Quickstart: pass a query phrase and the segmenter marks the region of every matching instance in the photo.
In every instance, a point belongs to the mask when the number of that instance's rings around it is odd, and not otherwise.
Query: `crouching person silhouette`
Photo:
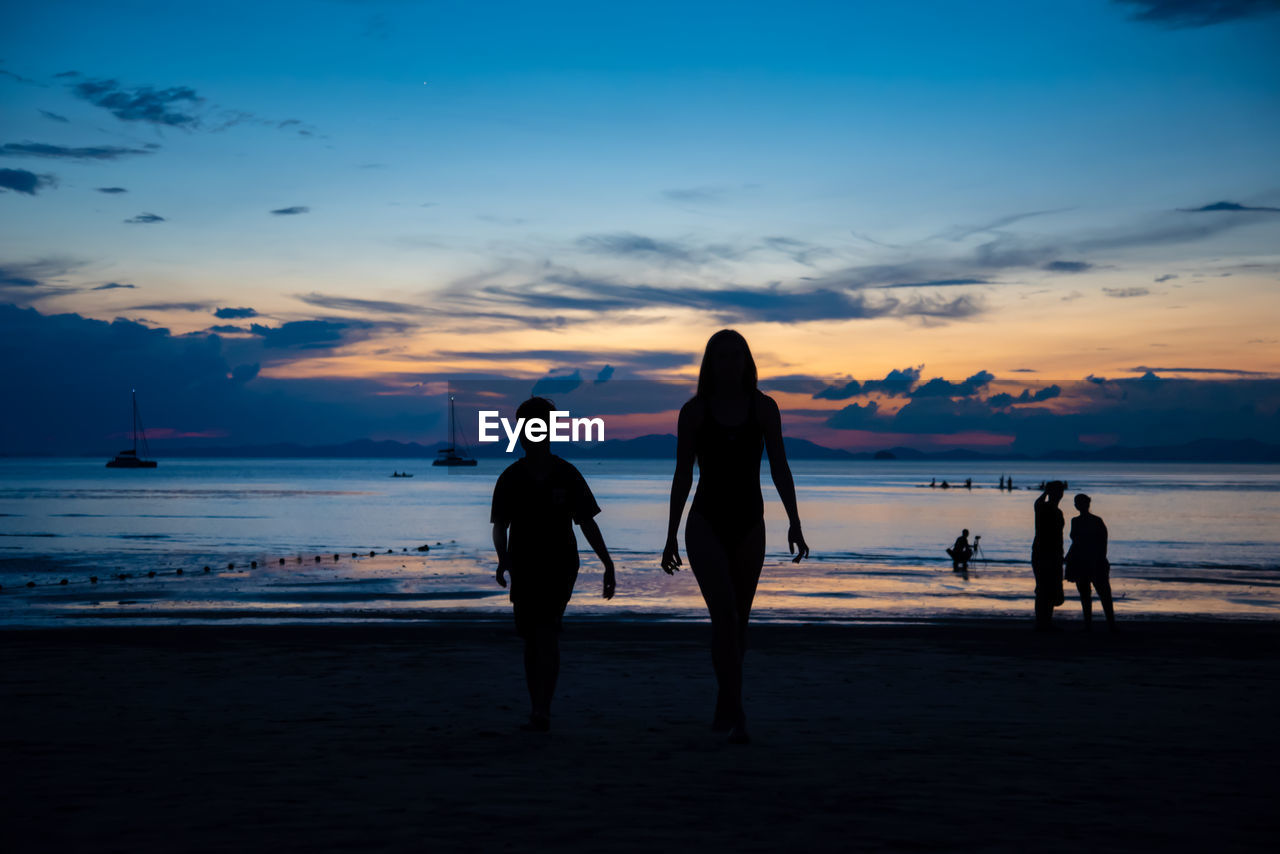
[[[498,556],[497,583],[506,588],[508,573],[515,626],[524,643],[524,663],[531,704],[530,719],[521,729],[544,732],[550,731],[550,707],[559,671],[559,637],[564,612],[572,594],[579,568],[578,545],[571,526],[576,522],[604,566],[603,598],[611,599],[615,589],[615,568],[594,517],[600,510],[586,481],[575,466],[551,453],[548,440],[531,441],[523,431],[520,440],[525,456],[510,465],[496,480],[492,501],[493,542]],[[554,405],[544,398],[532,397],[517,408],[517,418],[549,420]]]

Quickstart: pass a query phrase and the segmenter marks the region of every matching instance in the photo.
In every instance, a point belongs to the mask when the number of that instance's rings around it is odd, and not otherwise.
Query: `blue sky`
[[[870,378],[916,363],[950,378],[1029,367],[1051,378],[1080,379],[1155,364],[1280,374],[1275,328],[1280,251],[1280,15],[1275,2],[1168,0],[1013,3],[430,3],[318,1],[196,4],[51,2],[7,9],[0,54],[3,131],[0,137],[0,301],[39,311],[167,329],[172,337],[217,335],[228,363],[256,364],[255,382],[367,383],[383,394],[422,394],[422,384],[484,370],[529,377],[635,359],[637,377],[669,351],[698,351],[708,331],[730,322],[749,334],[767,375]],[[218,308],[253,308],[253,317],[214,317]]]

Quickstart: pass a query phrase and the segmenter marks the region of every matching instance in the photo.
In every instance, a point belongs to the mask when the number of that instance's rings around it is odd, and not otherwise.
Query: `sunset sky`
[[[948,401],[1049,387],[1095,389],[1152,375],[1198,381],[1168,398],[1189,408],[1168,441],[1234,433],[1263,438],[1280,422],[1280,3],[1177,0],[859,3],[310,2],[46,3],[7,7],[0,48],[0,349],[8,366],[0,391],[32,404],[0,433],[8,448],[71,451],[112,443],[130,387],[140,387],[157,436],[230,442],[438,439],[442,383],[483,377],[606,376],[615,381],[692,377],[708,334],[733,325],[752,342],[763,377],[796,384],[790,407],[824,444],[988,445],[1014,433],[967,423],[888,423],[898,405],[878,394],[813,396],[821,390],[917,370],[914,384],[992,375]],[[1102,423],[1054,441],[1136,441]],[[802,406],[863,419],[872,401],[878,422],[821,425]],[[1048,414],[1075,396],[1022,401]]]

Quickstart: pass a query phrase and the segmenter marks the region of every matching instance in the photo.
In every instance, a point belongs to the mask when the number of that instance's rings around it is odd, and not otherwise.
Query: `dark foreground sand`
[[[848,850],[896,848],[935,850],[1273,850],[1280,796],[1280,624],[1128,623],[1123,634],[1036,636],[1021,622],[853,627],[755,626],[748,666],[754,745],[735,748],[707,730],[713,692],[703,625],[589,624],[569,624],[553,734],[517,733],[525,708],[518,643],[505,624],[465,623],[422,627],[130,628],[0,633],[3,844],[10,851],[455,850]]]

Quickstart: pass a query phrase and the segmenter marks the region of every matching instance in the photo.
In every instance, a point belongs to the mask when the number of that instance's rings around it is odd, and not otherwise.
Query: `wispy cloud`
[[[42,86],[47,85],[3,68],[0,68],[0,78],[9,79],[19,83],[37,86]]]
[[[1061,273],[1081,273],[1090,269],[1094,266],[1088,262],[1074,261],[1056,260],[1045,264],[1043,268],[1047,271]]]
[[[333,310],[387,314],[419,315],[432,313],[428,306],[400,302],[376,300],[329,295],[312,292],[307,294],[295,294],[294,298],[310,305]]]
[[[65,291],[74,289],[57,285],[52,281],[71,273],[84,263],[64,258],[50,257],[33,261],[21,262],[0,262],[0,290],[13,289],[28,293],[37,289]]]
[[[439,350],[429,358],[436,360],[481,361],[508,364],[516,362],[539,362],[563,365],[592,365],[606,363],[610,370],[609,376],[613,377],[613,369],[619,366],[644,370],[664,370],[683,367],[696,363],[699,354],[688,351],[585,350],[580,349],[526,349],[522,350]]]
[[[411,328],[408,324],[386,321],[374,321],[355,319],[322,318],[318,319],[287,322],[277,327],[254,324],[250,327],[250,331],[261,338],[265,347],[301,350],[332,349],[384,333],[401,333]]]
[[[864,292],[820,287],[785,287],[775,284],[759,287],[710,288],[690,286],[629,285],[568,272],[544,276],[541,281],[525,286],[488,286],[471,295],[456,297],[475,306],[488,305],[506,310],[567,311],[592,313],[649,309],[689,309],[701,311],[726,322],[794,323],[886,317],[913,317],[937,319],[961,319],[981,313],[981,301],[967,294],[951,299],[921,295],[905,301],[888,295],[870,295]]]
[[[57,182],[56,177],[51,174],[38,174],[18,169],[0,169],[0,191],[6,190],[28,195],[35,195],[40,190],[56,186]]]
[[[1183,212],[1193,213],[1214,212],[1255,212],[1280,213],[1280,207],[1260,206],[1252,206],[1226,201],[1220,201],[1193,208],[1179,208]]]
[[[220,319],[241,319],[255,317],[258,315],[257,311],[250,307],[221,307],[214,310],[214,316]]]
[[[1136,366],[1127,370],[1140,373],[1187,373],[1227,375],[1248,377],[1253,376],[1269,376],[1268,372],[1251,370],[1201,367],[1169,367],[1147,366]]]
[[[114,160],[126,156],[154,154],[154,148],[129,148],[117,146],[94,146],[72,147],[41,143],[23,142],[21,143],[6,143],[0,147],[0,156],[56,158],[78,160]]]
[[[271,210],[270,213],[274,215],[284,216],[304,214],[309,212],[310,208],[306,206],[292,206],[283,208]]]
[[[953,279],[942,279],[914,282],[902,282],[880,285],[880,289],[950,287],[993,284],[990,280],[977,278],[957,278]]]
[[[830,248],[789,237],[776,236],[762,238],[762,248],[782,254],[789,257],[795,262],[802,265],[811,265],[815,260],[835,254]]]
[[[166,221],[164,217],[151,213],[144,212],[123,221],[129,224],[146,224],[162,222]]]
[[[120,194],[128,192],[126,188],[118,187],[98,187],[100,188],[95,188],[97,192],[108,194]]]
[[[92,288],[90,289],[94,291],[98,291],[120,289],[135,289],[137,285],[126,283],[109,282]]]
[[[696,245],[688,241],[664,240],[627,232],[592,234],[581,236],[576,243],[579,248],[590,253],[620,257],[636,258],[664,263],[702,264],[717,258],[736,258],[741,256],[741,251],[726,245]]]
[[[38,112],[47,119],[60,123],[69,123],[69,119],[62,115],[43,109],[38,110]]]
[[[126,310],[139,311],[178,311],[201,312],[210,309],[214,303],[207,301],[177,301],[173,302],[158,302],[131,306]]]
[[[315,129],[300,119],[268,119],[247,111],[211,105],[190,86],[155,87],[151,86],[125,86],[115,79],[104,78],[100,79],[89,78],[77,71],[67,71],[54,76],[70,81],[67,85],[74,96],[106,110],[120,120],[190,130],[224,131],[236,126],[248,124],[285,130],[304,136],[315,136]]]
[[[122,121],[142,122],[171,127],[187,128],[195,126],[200,119],[192,109],[204,101],[191,87],[180,86],[157,89],[149,86],[126,88],[114,79],[89,79],[72,84],[71,90],[74,95],[90,103],[105,109]]]
[[[1234,20],[1266,16],[1280,12],[1280,3],[1275,0],[1112,0],[1116,4],[1132,8],[1131,20],[1153,23],[1170,29],[1207,27]]]
[[[925,239],[927,240],[942,239],[954,242],[958,242],[979,234],[996,233],[1009,226],[1027,219],[1065,212],[1067,208],[1052,209],[1022,212],[1006,215],[976,226],[956,226]]]
[[[1130,298],[1146,296],[1152,293],[1147,287],[1130,287],[1118,288],[1104,287],[1102,289],[1103,293],[1110,297],[1117,298]]]
[[[704,186],[681,188],[673,188],[662,191],[661,195],[668,200],[683,203],[712,203],[721,201],[729,193],[730,188],[722,186],[709,186]]]

